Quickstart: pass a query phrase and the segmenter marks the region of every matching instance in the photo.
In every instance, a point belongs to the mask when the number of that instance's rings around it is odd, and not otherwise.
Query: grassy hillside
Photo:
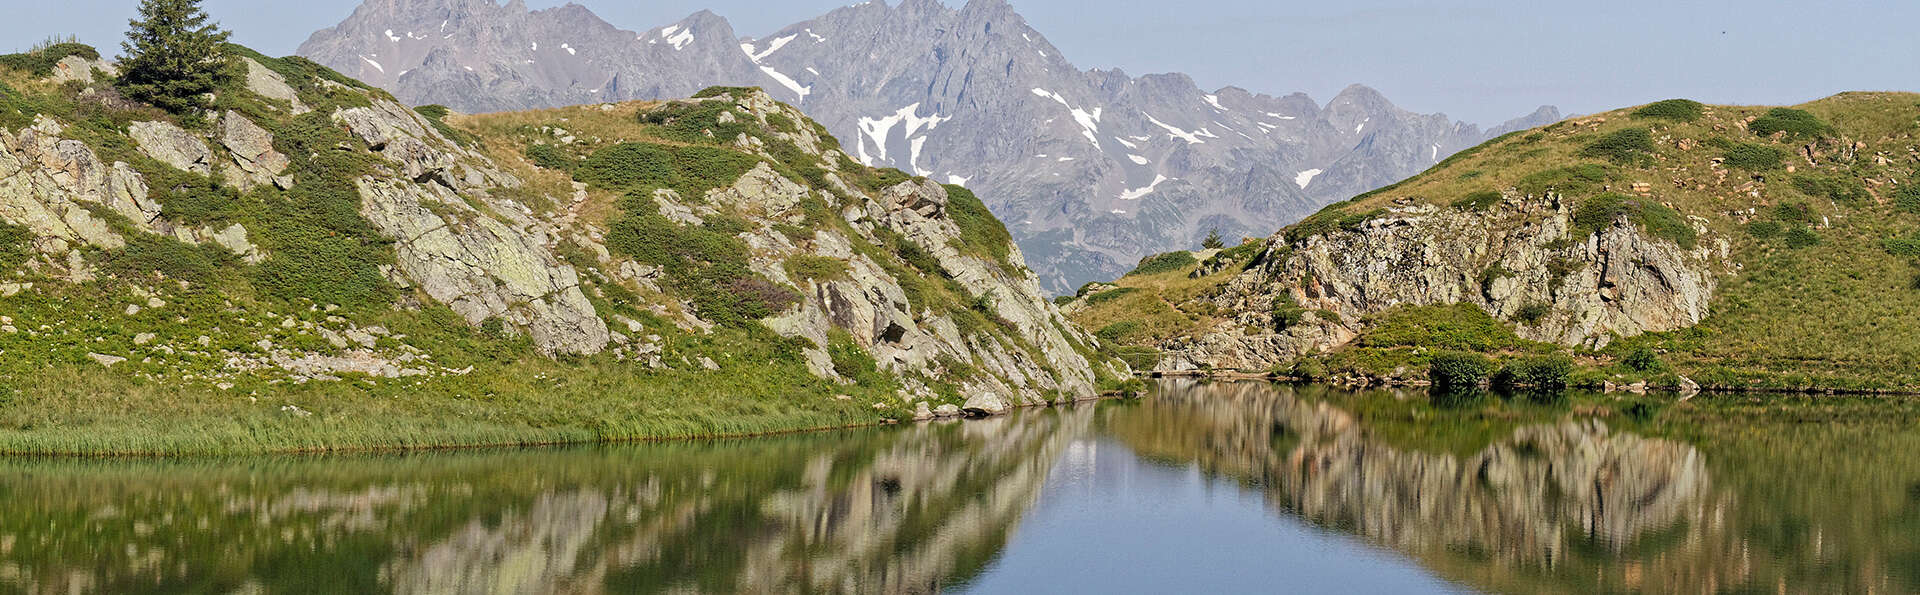
[[[1721,278],[1707,319],[1691,328],[1619,339],[1599,352],[1558,349],[1581,358],[1594,382],[1611,375],[1625,381],[1648,376],[1640,367],[1688,376],[1706,386],[1920,390],[1920,281],[1920,157],[1920,94],[1848,93],[1789,108],[1702,105],[1678,99],[1608,112],[1508,135],[1450,158],[1414,178],[1329,207],[1262,243],[1259,260],[1284,258],[1294,246],[1316,235],[1356,228],[1397,208],[1423,204],[1470,212],[1488,210],[1503,201],[1555,193],[1573,202],[1573,241],[1624,216],[1649,234],[1685,249],[1725,247],[1739,271]],[[1207,331],[1208,321],[1242,315],[1187,296],[1208,296],[1255,257],[1210,276],[1191,276],[1195,266],[1120,279],[1118,289],[1083,301],[1074,317],[1102,334],[1142,346]],[[1363,372],[1426,367],[1421,348],[1446,347],[1415,342],[1406,353],[1354,354],[1384,343],[1364,337],[1400,314],[1380,316],[1348,349],[1325,358]],[[1508,356],[1543,350],[1538,345],[1507,345],[1493,352]],[[1138,321],[1138,328],[1113,329],[1112,324]],[[1628,354],[1637,354],[1639,367],[1624,365]],[[1447,324],[1473,326],[1454,316]]]
[[[395,242],[373,231],[354,181],[395,175],[394,166],[336,120],[336,110],[392,101],[390,96],[300,58],[271,59],[236,46],[230,49],[282,76],[297,95],[293,102],[254,94],[240,65],[209,116],[177,117],[123,98],[108,83],[48,80],[49,64],[69,54],[93,59],[92,49],[55,46],[60,53],[0,56],[0,129],[18,132],[48,117],[103,162],[124,162],[146,180],[166,222],[194,230],[242,225],[263,257],[254,260],[211,245],[152,233],[100,204],[83,205],[128,240],[123,248],[78,247],[60,257],[48,238],[0,221],[0,453],[213,453],[538,443],[735,435],[878,423],[912,415],[903,389],[919,386],[933,403],[960,402],[958,385],[993,375],[959,360],[903,378],[842,334],[823,345],[779,335],[756,321],[793,305],[810,280],[846,277],[845,261],[819,258],[785,262],[790,282],[774,282],[746,265],[760,249],[743,244],[741,214],[721,212],[699,227],[667,223],[654,205],[630,197],[662,187],[693,194],[728,185],[763,161],[791,180],[822,189],[831,168],[863,195],[908,177],[842,162],[829,169],[776,136],[819,126],[809,121],[726,122],[714,105],[630,103],[517,114],[459,116],[429,105],[418,110],[437,135],[434,150],[483,153],[526,184],[495,188],[486,200],[461,195],[470,211],[517,228],[522,216],[569,227],[548,246],[580,272],[582,290],[632,348],[550,358],[514,325],[495,318],[476,326],[395,274]],[[138,151],[128,125],[158,120],[204,136],[229,109],[270,132],[274,149],[290,160],[288,189],[269,184],[243,189],[213,175],[181,171]],[[1019,344],[992,307],[953,283],[910,242],[854,245],[907,283],[915,307],[952,318],[962,336]],[[955,248],[996,261],[1009,275],[1025,271],[1009,258],[1005,230],[963,189],[952,187],[952,208],[965,236]],[[356,358],[369,351],[409,367],[408,374],[296,373],[272,354],[289,352],[311,358]],[[614,260],[663,268],[654,288],[606,275],[585,238],[603,231]],[[797,237],[850,224],[815,201],[780,231]],[[824,379],[808,368],[804,349],[824,349],[844,383]],[[734,146],[735,137],[755,139],[765,151]],[[214,160],[230,156],[216,141]],[[1104,357],[1076,342],[1087,357]]]

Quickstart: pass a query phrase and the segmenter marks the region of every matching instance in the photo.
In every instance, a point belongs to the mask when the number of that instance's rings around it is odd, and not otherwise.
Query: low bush
[[[1857,180],[1834,176],[1803,175],[1792,178],[1792,185],[1798,190],[1810,196],[1827,198],[1841,204],[1855,205],[1863,203],[1870,196],[1865,187]]]
[[[559,148],[548,144],[534,144],[527,147],[525,155],[536,166],[548,169],[570,172],[574,171],[580,164],[578,160]]]
[[[662,138],[685,143],[714,145],[731,143],[741,134],[751,134],[757,131],[758,122],[737,112],[731,122],[722,123],[720,114],[735,111],[733,103],[725,101],[708,101],[704,102],[672,102],[651,110],[644,111],[637,116],[640,123],[656,126],[655,134]]]
[[[1704,105],[1695,101],[1684,99],[1668,99],[1649,104],[1631,113],[1634,118],[1652,118],[1669,120],[1679,122],[1692,122],[1699,119],[1704,114]]]
[[[1525,357],[1509,361],[1494,378],[1496,385],[1505,388],[1528,388],[1547,391],[1565,389],[1576,366],[1570,357],[1559,354],[1546,355]]]
[[[1514,320],[1529,325],[1536,324],[1552,312],[1552,308],[1550,304],[1542,302],[1533,302],[1524,305],[1514,313]]]
[[[992,260],[1009,273],[1018,271],[1011,261],[1013,239],[1005,227],[973,192],[959,185],[945,185],[948,195],[948,214],[961,230],[959,240],[963,247],[963,251]]]
[[[1697,233],[1678,212],[1655,201],[1614,193],[1607,193],[1583,201],[1575,211],[1574,220],[1575,237],[1584,237],[1600,232],[1622,216],[1639,225],[1653,236],[1666,239],[1686,249],[1692,249],[1697,244]]]
[[[1794,227],[1786,232],[1784,239],[1787,247],[1793,249],[1799,249],[1814,246],[1821,243],[1821,239],[1817,232],[1807,226],[1802,225]]]
[[[834,258],[808,254],[800,254],[789,258],[782,264],[789,275],[796,279],[820,281],[826,281],[846,278],[849,269],[846,262]]]
[[[1908,257],[1920,257],[1920,231],[1904,237],[1887,238],[1883,240],[1883,247],[1890,255]]]
[[[668,285],[675,293],[688,300],[704,319],[723,325],[741,326],[778,313],[799,300],[798,295],[752,272],[748,264],[748,247],[730,232],[740,225],[721,216],[710,217],[704,226],[683,226],[664,218],[653,200],[630,196],[620,202],[625,213],[611,224],[607,236],[608,248],[644,263],[662,267],[667,273]]]
[[[0,274],[10,275],[30,260],[34,252],[31,242],[35,236],[28,228],[0,222]]]
[[[1814,138],[1829,134],[1833,131],[1833,127],[1822,121],[1812,114],[1803,110],[1788,108],[1774,108],[1748,125],[1749,130],[1760,136],[1770,136],[1778,132],[1785,132],[1790,137]]]
[[[1782,224],[1776,221],[1765,220],[1751,222],[1747,225],[1746,229],[1749,234],[1757,239],[1766,240],[1778,237],[1784,230]]]
[[[1486,356],[1476,353],[1453,351],[1437,353],[1429,361],[1429,380],[1438,388],[1454,388],[1478,386],[1494,369],[1494,363]]]
[[[1649,131],[1641,128],[1628,128],[1607,135],[1585,146],[1579,154],[1584,157],[1601,158],[1622,165],[1640,163],[1647,160],[1648,156],[1656,150]]]
[[[1271,315],[1274,331],[1283,333],[1293,326],[1303,321],[1307,311],[1299,305],[1290,293],[1282,293],[1272,301]]]
[[[1089,306],[1101,304],[1113,301],[1125,296],[1138,292],[1139,288],[1129,287],[1118,288],[1090,295],[1086,297],[1086,302]]]
[[[1130,337],[1141,331],[1144,327],[1137,321],[1121,321],[1106,326],[1095,332],[1095,336],[1105,343],[1114,344],[1124,343]]]
[[[432,104],[415,107],[415,111],[426,119],[434,129],[447,139],[462,147],[470,147],[477,143],[477,137],[467,132],[454,128],[444,121],[445,117],[452,113],[450,108],[443,105]]]
[[[1786,157],[1786,152],[1780,149],[1765,145],[1750,143],[1739,143],[1731,146],[1724,155],[1725,163],[1728,167],[1738,168],[1750,171],[1766,171],[1778,168]]]
[[[1125,276],[1150,275],[1176,271],[1199,264],[1190,251],[1178,251],[1153,255],[1142,259],[1135,269],[1130,272]]]
[[[1774,218],[1780,221],[1790,223],[1810,223],[1816,219],[1813,209],[1804,202],[1784,202],[1774,206],[1771,210]]]
[[[1498,191],[1487,190],[1470,194],[1451,203],[1452,208],[1471,211],[1486,211],[1501,201],[1502,196]]]
[[[1388,212],[1383,208],[1375,209],[1361,213],[1350,213],[1339,207],[1330,207],[1315,214],[1290,227],[1286,231],[1285,236],[1290,244],[1297,244],[1313,237],[1335,231],[1356,231],[1366,222],[1384,215]]]
[[[758,157],[725,149],[710,147],[679,147],[646,143],[623,143],[596,151],[585,159],[573,172],[577,180],[611,190],[651,194],[652,190],[664,188],[676,191],[683,200],[697,202],[702,201],[708,191],[732,184],[761,161]]]
[[[1286,375],[1302,381],[1314,381],[1323,380],[1329,377],[1329,372],[1324,362],[1314,358],[1304,358],[1295,361],[1292,365],[1287,367]]]
[[[89,60],[100,60],[100,55],[96,49],[84,44],[73,42],[53,43],[45,47],[21,53],[0,55],[0,66],[13,69],[39,77],[50,76],[59,61],[70,56],[77,56]]]
[[[1894,203],[1897,208],[1906,212],[1920,214],[1920,183],[1909,182],[1894,192]]]
[[[1367,318],[1367,328],[1359,339],[1361,345],[1369,347],[1422,347],[1461,351],[1486,352],[1518,346],[1521,342],[1511,329],[1475,305],[1468,303],[1445,305],[1415,306],[1398,306]]]
[[[1602,165],[1589,163],[1541,171],[1523,177],[1516,185],[1516,189],[1526,196],[1543,196],[1549,192],[1557,192],[1563,195],[1583,195],[1598,190],[1609,180],[1608,169]]]
[[[1633,370],[1643,372],[1655,372],[1665,368],[1664,362],[1662,362],[1658,355],[1652,348],[1645,346],[1636,346],[1625,353],[1621,359],[1622,364]]]

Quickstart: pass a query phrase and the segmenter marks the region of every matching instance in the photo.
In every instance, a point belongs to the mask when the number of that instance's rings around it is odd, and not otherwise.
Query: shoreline
[[[1135,374],[1142,378],[1193,378],[1242,381],[1251,380],[1276,382],[1325,384],[1345,388],[1424,388],[1432,386],[1430,382],[1423,380],[1406,381],[1395,379],[1367,378],[1348,379],[1343,381],[1329,380],[1310,380],[1267,373],[1257,373],[1234,370],[1182,370],[1141,372]],[[1799,395],[1900,396],[1920,396],[1920,389],[1877,389],[1748,387],[1700,386],[1693,394],[1717,394],[1730,395],[1753,394]],[[1633,394],[1658,392],[1687,394],[1683,387],[1648,385],[1637,391],[1629,389],[1623,385],[1615,385],[1614,390],[1606,390],[1604,386],[1568,385],[1569,389],[1589,390],[1606,394],[1623,393]]]
[[[111,460],[178,460],[231,457],[355,455],[386,455],[495,449],[546,448],[573,446],[639,444],[748,439],[875,428],[947,421],[969,421],[1004,417],[1016,411],[1067,406],[1104,401],[1134,399],[1142,396],[1106,391],[1092,397],[1059,403],[1052,402],[1010,406],[1007,411],[998,414],[945,416],[926,419],[882,419],[869,423],[793,427],[749,432],[722,432],[698,435],[581,439],[530,440],[462,443],[456,441],[424,445],[273,448],[224,452],[209,450],[202,452],[115,452],[107,449],[87,451],[0,451],[0,459],[15,460],[38,459]]]

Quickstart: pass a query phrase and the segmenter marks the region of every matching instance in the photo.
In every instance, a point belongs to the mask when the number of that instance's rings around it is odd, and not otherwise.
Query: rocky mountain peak
[[[1257,236],[1331,203],[1425,169],[1454,151],[1486,140],[1476,127],[1400,110],[1375,90],[1356,84],[1323,107],[1300,93],[1277,98],[1230,87],[1208,93],[1182,72],[1131,77],[1121,70],[1081,70],[1002,0],[973,0],[957,9],[937,0],[904,0],[847,6],[760,38],[737,38],[726,20],[707,11],[641,34],[586,32],[615,30],[584,9],[534,12],[524,19],[453,19],[446,39],[416,40],[379,22],[321,32],[300,53],[386,86],[409,103],[440,103],[471,112],[683,96],[710,85],[759,86],[823,124],[857,161],[972,187],[1007,223],[1049,291],[1064,293],[1087,281],[1116,277],[1145,255],[1194,245],[1213,228],[1228,237]],[[432,44],[453,54],[432,60],[410,44]],[[414,27],[438,27],[441,19],[419,19]],[[350,21],[378,21],[357,13]]]

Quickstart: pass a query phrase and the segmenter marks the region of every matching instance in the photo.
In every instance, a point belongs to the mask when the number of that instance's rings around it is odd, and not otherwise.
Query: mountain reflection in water
[[[1145,400],[1028,411],[998,419],[742,440],[402,455],[185,460],[0,460],[0,592],[57,592],[926,592],[948,590],[1071,590],[1091,572],[1121,577],[1148,569],[1162,579],[1132,589],[1235,587],[1206,562],[1308,562],[1333,575],[1428,574],[1472,589],[1499,592],[1920,592],[1920,434],[1912,401],[1885,399],[1703,398],[1675,405],[1665,399],[1580,396],[1558,405],[1528,405],[1491,398],[1435,408],[1425,394],[1168,380]],[[1156,535],[1114,539],[1141,510],[1152,510]],[[1429,579],[1404,578],[1408,590],[1448,589]]]

